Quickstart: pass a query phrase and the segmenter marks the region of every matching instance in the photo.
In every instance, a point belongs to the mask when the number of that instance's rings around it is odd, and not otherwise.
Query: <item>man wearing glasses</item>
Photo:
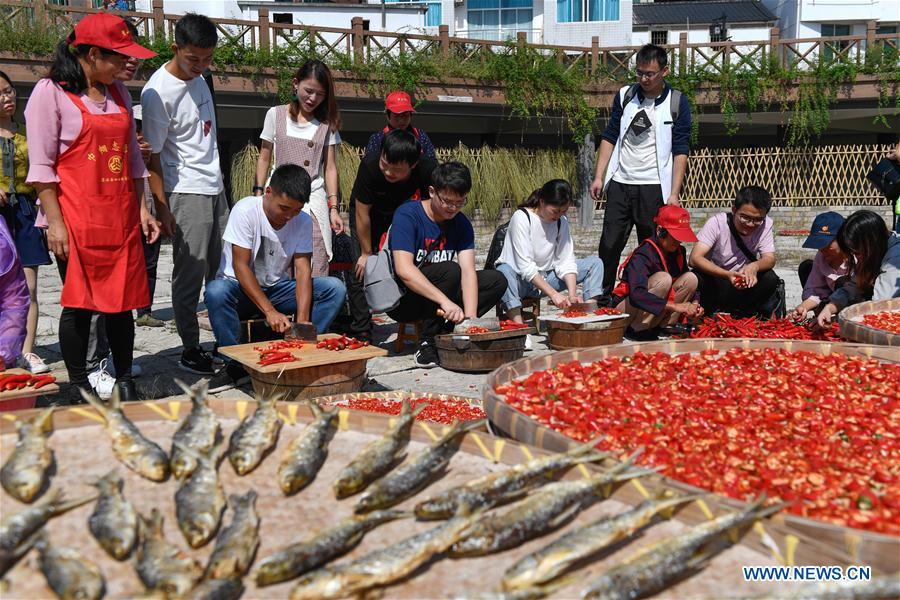
[[[779,279],[773,270],[776,262],[772,219],[766,217],[772,205],[771,195],[763,187],[747,186],[738,191],[730,213],[720,213],[710,218],[697,236],[699,241],[694,245],[689,262],[698,275],[701,304],[707,314],[719,311],[742,317],[756,315],[762,318],[771,317],[775,292]]]
[[[430,199],[405,204],[396,209],[386,244],[391,249],[396,279],[406,291],[397,307],[387,314],[398,322],[422,321],[421,341],[413,359],[417,367],[426,368],[437,366],[438,360],[434,339],[445,327],[484,314],[494,308],[508,286],[504,275],[495,269],[475,271],[474,229],[462,211],[472,184],[469,169],[459,162],[447,162],[437,167],[431,175]],[[436,315],[440,309],[444,316]]]
[[[607,299],[614,284],[621,254],[631,233],[632,227],[636,226],[639,243],[654,233],[653,219],[663,204],[680,205],[680,192],[686,168],[691,126],[690,108],[686,97],[664,81],[668,72],[666,51],[661,47],[649,44],[641,48],[636,57],[638,83],[621,88],[614,98],[609,122],[603,134],[599,149],[595,177],[590,188],[591,196],[598,201],[606,190],[606,204],[598,254],[604,264],[604,294]]]

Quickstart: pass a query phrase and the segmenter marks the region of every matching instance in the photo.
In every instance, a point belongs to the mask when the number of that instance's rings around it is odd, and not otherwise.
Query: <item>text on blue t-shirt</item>
[[[399,206],[394,215],[390,232],[389,246],[392,251],[401,250],[413,254],[415,264],[430,264],[455,260],[459,251],[474,249],[474,230],[468,218],[462,212],[440,225],[429,218],[424,209],[422,202],[414,201]],[[441,239],[442,228],[444,235]],[[428,250],[428,257],[424,256]]]

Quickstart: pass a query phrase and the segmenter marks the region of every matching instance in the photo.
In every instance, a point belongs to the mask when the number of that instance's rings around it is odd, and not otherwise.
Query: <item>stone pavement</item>
[[[148,400],[182,395],[172,378],[178,377],[190,384],[199,380],[199,376],[180,370],[177,366],[181,351],[180,340],[175,330],[171,302],[172,248],[168,243],[161,248],[153,310],[155,316],[166,321],[166,326],[161,328],[136,327],[135,361],[143,370],[143,375],[136,381],[139,394]],[[393,341],[396,337],[396,325],[385,318],[385,323],[375,326],[375,342],[391,352],[388,356],[371,360],[368,365],[368,379],[364,387],[366,391],[389,390],[405,390],[479,397],[487,375],[454,373],[440,368],[420,369],[414,367],[412,358],[413,346],[407,345],[403,353],[395,354]],[[58,302],[62,284],[54,265],[39,270],[39,295],[40,312],[36,352],[46,360],[61,383],[69,380],[59,352],[58,321],[61,309]],[[794,250],[799,244],[796,239],[778,238],[777,244],[791,249],[782,257],[776,271],[785,280],[789,308],[799,303],[801,289],[796,274],[796,266],[806,254]],[[575,231],[578,256],[596,255],[597,237],[593,231],[583,236]],[[482,265],[493,231],[478,232],[476,246],[480,250],[477,265]],[[249,385],[241,389],[229,389],[215,395],[222,397],[246,398],[251,390]],[[543,336],[534,337],[534,350],[526,353],[526,357],[548,353]],[[209,331],[201,330],[201,343],[210,350],[215,340]],[[626,252],[632,248],[635,240],[633,235]]]

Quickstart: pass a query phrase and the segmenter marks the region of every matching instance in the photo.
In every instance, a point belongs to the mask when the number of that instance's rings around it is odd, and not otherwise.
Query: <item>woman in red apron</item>
[[[131,310],[148,305],[149,295],[142,246],[142,234],[152,243],[159,235],[158,223],[151,217],[143,202],[143,178],[147,176],[138,148],[128,91],[115,77],[129,57],[148,58],[156,54],[135,43],[123,19],[104,13],[87,15],[58,47],[48,77],[37,82],[25,111],[29,135],[35,135],[34,145],[29,147],[29,182],[34,184],[49,224],[47,234],[49,250],[68,263],[61,299],[62,310],[59,327],[60,346],[72,386],[90,391],[85,366],[92,311],[106,314],[107,333],[118,377],[116,386],[122,400],[137,400],[131,373],[134,327]]]

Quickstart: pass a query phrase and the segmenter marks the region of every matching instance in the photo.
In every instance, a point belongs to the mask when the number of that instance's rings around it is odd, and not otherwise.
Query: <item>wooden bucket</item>
[[[886,300],[865,302],[848,307],[838,314],[838,319],[841,336],[860,343],[900,347],[900,334],[894,333],[866,325],[863,321],[864,315],[882,312],[900,312],[900,297]]]
[[[489,372],[505,364],[523,358],[527,334],[534,333],[534,328],[507,331],[497,331],[481,334],[459,335],[448,334],[436,336],[435,341],[441,367],[448,370],[462,372]]]
[[[562,364],[574,361],[585,363],[616,357],[632,356],[637,352],[649,353],[662,352],[671,354],[692,353],[710,349],[724,351],[735,348],[748,349],[772,348],[797,351],[804,350],[823,354],[838,353],[895,363],[900,362],[900,354],[893,348],[858,344],[803,341],[747,339],[699,339],[693,340],[666,341],[566,351],[520,360],[502,367],[489,375],[484,390],[484,409],[494,430],[511,437],[517,441],[553,452],[564,451],[576,444],[574,440],[535,421],[506,403],[504,397],[494,391],[497,387],[527,376],[536,371],[550,369]],[[824,564],[871,565],[876,574],[897,572],[900,553],[900,538],[785,514],[779,517],[778,534],[792,544],[791,559],[794,564]],[[666,486],[688,493],[707,492],[668,477],[659,476]],[[732,499],[709,493],[718,502],[737,502]]]
[[[264,396],[272,394],[287,394],[287,400],[302,400],[360,391],[365,380],[367,359],[315,366],[278,372],[264,372],[248,370],[255,393]]]
[[[550,347],[557,350],[563,350],[620,344],[623,340],[628,321],[627,317],[586,323],[571,323],[551,320],[545,321],[547,332],[547,342]]]

